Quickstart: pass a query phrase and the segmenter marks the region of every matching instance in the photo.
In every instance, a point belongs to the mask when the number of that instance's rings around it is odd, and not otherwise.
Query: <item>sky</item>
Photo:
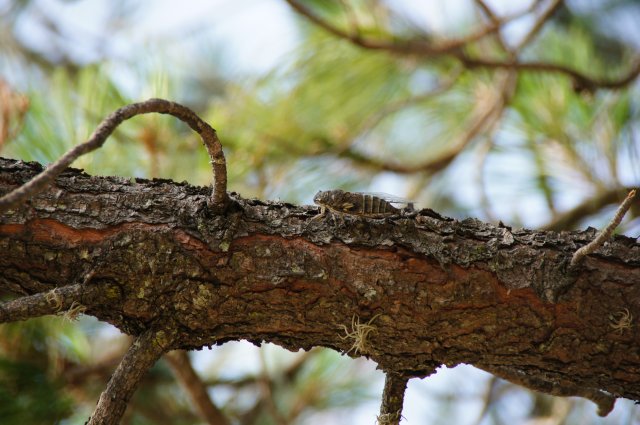
[[[292,12],[283,0],[189,0],[178,2],[167,0],[148,0],[134,9],[138,17],[134,26],[111,37],[105,37],[105,22],[111,11],[108,0],[61,1],[57,0],[34,0],[33,14],[24,17],[18,26],[18,35],[34,48],[50,50],[52,40],[49,33],[37,22],[41,16],[47,16],[59,23],[69,38],[58,42],[73,41],[65,46],[78,61],[91,62],[104,56],[119,59],[127,59],[145,53],[140,50],[151,43],[176,48],[190,54],[192,59],[203,53],[197,51],[204,37],[213,41],[226,52],[227,58],[236,72],[263,72],[276,66],[296,45],[296,27],[291,18]],[[468,0],[435,1],[389,0],[394,5],[404,12],[411,20],[428,29],[441,32],[450,27],[450,23],[457,21],[463,22],[473,14]],[[527,7],[529,0],[494,0],[488,2],[500,13],[514,13]],[[530,18],[523,18],[508,26],[506,32],[515,39],[530,26]],[[0,0],[0,13],[10,4],[12,0]],[[185,28],[197,28],[186,34],[183,32]]]

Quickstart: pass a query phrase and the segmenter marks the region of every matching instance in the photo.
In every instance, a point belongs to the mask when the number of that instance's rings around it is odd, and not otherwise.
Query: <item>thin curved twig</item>
[[[495,25],[501,25],[500,19],[498,16],[489,6],[484,0],[475,0],[474,2],[478,8],[485,16],[490,21]],[[509,52],[510,48],[504,39],[500,30],[495,31],[495,37],[500,46],[505,52]],[[530,7],[530,9],[534,7],[536,3],[534,2]],[[531,11],[528,9],[527,13]]]
[[[543,12],[533,25],[529,31],[520,41],[514,50],[520,51],[527,45],[531,43],[540,32],[544,25],[559,8],[563,4],[563,0],[553,0],[552,4]]]
[[[605,243],[611,236],[619,224],[630,207],[636,195],[636,190],[631,190],[616,212],[613,218],[605,228],[587,245],[577,250],[574,254],[571,260],[570,266],[573,267],[577,266],[583,259],[583,258],[592,253]]]
[[[483,397],[482,404],[482,408],[474,424],[476,425],[480,425],[483,421],[490,411],[492,405],[495,400],[495,396],[497,385],[500,379],[495,376],[491,376],[489,380],[486,385],[486,389]]]
[[[169,114],[182,120],[201,136],[210,157],[214,176],[213,191],[210,207],[216,212],[222,212],[226,206],[228,199],[226,191],[227,179],[226,163],[220,142],[214,129],[190,109],[180,104],[162,99],[150,99],[142,102],[130,104],[118,109],[106,117],[97,127],[86,142],[72,148],[44,171],[28,182],[0,198],[0,213],[17,206],[43,190],[65,169],[77,158],[102,146],[108,137],[122,122],[137,115],[149,113]]]

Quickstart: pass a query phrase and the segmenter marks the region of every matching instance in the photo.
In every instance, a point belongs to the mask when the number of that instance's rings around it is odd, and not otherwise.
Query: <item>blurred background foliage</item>
[[[163,97],[189,105],[218,130],[228,161],[230,188],[245,196],[309,204],[316,190],[332,188],[389,192],[448,215],[560,231],[604,224],[629,188],[640,185],[639,100],[640,1],[635,0],[511,1],[454,0],[440,2],[402,0],[226,1],[149,2],[89,0],[0,0],[0,155],[48,163],[79,142],[84,141],[106,114],[128,103],[151,97]],[[241,341],[190,355],[213,402],[233,424],[374,423],[383,378],[372,363],[317,348],[307,353],[288,353],[272,345],[259,349]],[[0,424],[83,424],[128,343],[128,338],[91,318],[48,318],[0,327]],[[411,381],[404,414],[409,423],[452,424],[639,424],[639,410],[621,399],[609,418],[597,419],[593,405],[580,399],[561,399],[533,393],[463,365],[423,381]],[[121,126],[102,149],[73,163],[91,174],[169,178],[205,186],[212,177],[207,157],[196,136],[177,120],[155,115],[138,117]],[[161,361],[144,381],[123,421],[128,424],[206,424],[173,377],[171,362]],[[639,209],[633,207],[621,229],[632,236],[640,231]],[[543,64],[537,68],[478,65],[481,61]],[[457,44],[454,48],[432,53],[415,46]],[[575,78],[567,68],[591,79]],[[196,9],[188,19],[181,14]]]

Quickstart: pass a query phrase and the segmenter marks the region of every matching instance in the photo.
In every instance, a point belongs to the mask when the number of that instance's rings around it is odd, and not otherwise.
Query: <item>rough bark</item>
[[[385,383],[382,397],[382,401],[380,410],[380,414],[377,419],[377,423],[380,425],[397,425],[401,422],[404,400],[407,384],[407,378],[403,376],[399,376],[391,372],[387,372],[385,378]]]
[[[104,287],[108,295],[85,297],[86,312],[134,336],[171,322],[174,349],[190,349],[243,339],[259,344],[265,340],[293,350],[322,346],[374,359],[383,370],[407,377],[427,376],[439,365],[471,364],[535,389],[561,395],[581,395],[596,400],[604,392],[640,401],[640,360],[636,319],[640,314],[640,245],[633,239],[617,236],[575,268],[568,268],[572,254],[595,236],[595,229],[575,232],[543,232],[496,226],[473,219],[458,221],[443,217],[430,210],[378,220],[348,217],[311,220],[319,211],[314,207],[243,199],[234,193],[225,215],[215,215],[206,208],[211,189],[168,181],[89,176],[71,168],[63,173],[51,188],[0,218],[0,290],[17,294],[34,294],[73,284]],[[0,159],[0,193],[5,193],[35,176],[41,165]]]

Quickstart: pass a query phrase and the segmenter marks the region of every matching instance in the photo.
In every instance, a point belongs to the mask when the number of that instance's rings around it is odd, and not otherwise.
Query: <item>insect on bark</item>
[[[327,209],[340,214],[346,214],[370,218],[382,218],[398,214],[402,211],[391,204],[406,204],[413,205],[407,200],[383,193],[347,192],[340,190],[330,190],[328,191],[320,191],[314,197],[314,202],[321,207],[320,217],[324,215]]]

